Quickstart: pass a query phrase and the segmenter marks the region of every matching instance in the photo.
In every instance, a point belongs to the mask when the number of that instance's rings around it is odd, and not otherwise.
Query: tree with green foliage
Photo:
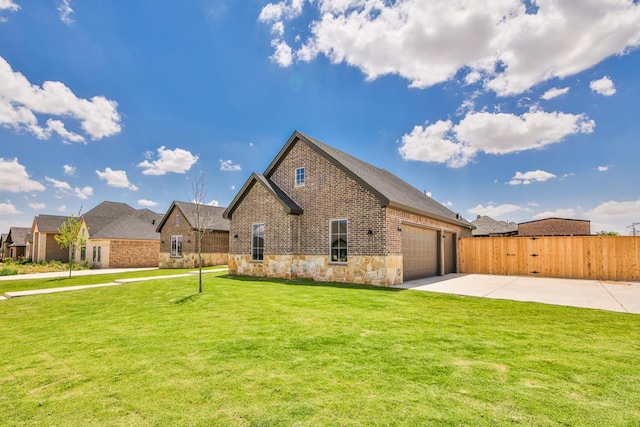
[[[612,231],[604,231],[604,230],[599,232],[595,235],[602,236],[619,236],[619,233]]]
[[[71,279],[73,259],[73,255],[76,247],[82,247],[85,243],[85,237],[80,233],[81,227],[81,213],[82,209],[81,207],[76,218],[72,214],[63,222],[58,230],[58,234],[55,235],[54,238],[61,248],[68,248],[69,254],[69,277]]]

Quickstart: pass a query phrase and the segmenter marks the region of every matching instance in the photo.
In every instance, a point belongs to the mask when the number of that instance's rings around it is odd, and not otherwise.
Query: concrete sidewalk
[[[5,292],[4,295],[0,296],[0,300],[5,300],[11,298],[53,293],[71,291],[101,287],[116,286],[134,282],[162,279],[186,277],[198,275],[199,271],[191,271],[186,273],[167,275],[119,279],[112,282],[96,284],[74,286],[31,290],[15,291]],[[146,270],[144,269],[111,269],[107,270],[81,270],[84,271],[101,271],[104,273],[92,273],[95,274],[105,274],[121,272]],[[60,276],[46,276],[53,273],[38,273],[29,275],[21,275],[23,279],[26,276],[31,276],[31,278],[37,278],[58,277]],[[227,267],[203,270],[202,274],[226,271]],[[148,270],[157,270],[157,268],[153,268]]]
[[[126,272],[158,270],[158,267],[152,267],[148,268],[124,268],[102,269],[72,270],[72,277],[76,276],[97,275],[120,273]],[[7,281],[33,279],[54,278],[62,277],[60,278],[69,277],[69,270],[61,271],[41,273],[23,274],[4,276],[0,276],[0,281]]]
[[[485,275],[479,274],[451,274],[444,276],[439,276],[409,281],[394,287],[398,288],[470,296],[542,303],[640,314],[640,283],[634,282],[622,282],[526,277]]]

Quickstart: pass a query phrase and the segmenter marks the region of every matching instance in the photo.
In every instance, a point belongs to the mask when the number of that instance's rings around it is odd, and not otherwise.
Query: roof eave
[[[403,210],[409,212],[436,219],[447,223],[456,225],[472,230],[476,228],[474,225],[469,223],[465,221],[457,220],[440,215],[428,212],[415,208],[398,203],[394,202],[390,202],[387,206],[397,209]]]

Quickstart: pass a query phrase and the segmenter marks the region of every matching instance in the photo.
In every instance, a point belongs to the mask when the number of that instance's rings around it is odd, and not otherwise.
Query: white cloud
[[[60,14],[61,21],[68,25],[74,22],[71,16],[75,11],[71,8],[71,0],[62,0],[57,9]]]
[[[81,199],[86,199],[90,196],[93,195],[93,188],[89,186],[86,186],[81,188],[75,186],[74,191],[75,195]],[[137,187],[133,186],[134,191],[137,190]]]
[[[559,209],[552,211],[547,211],[539,213],[533,216],[532,219],[535,220],[549,218],[572,218],[576,217],[577,213],[575,209],[568,208],[566,209]]]
[[[550,144],[559,142],[568,136],[579,133],[592,133],[596,123],[582,114],[577,115],[558,112],[547,113],[539,109],[532,108],[529,112],[519,115],[503,113],[470,112],[455,126],[450,120],[437,122],[431,125],[415,126],[411,133],[402,137],[399,151],[405,160],[416,160],[428,162],[445,163],[451,167],[461,167],[470,162],[478,151],[490,154],[506,154],[540,148]]]
[[[190,169],[198,160],[198,156],[192,155],[189,151],[178,148],[174,150],[166,149],[164,145],[157,149],[159,159],[151,162],[146,160],[138,164],[138,167],[146,168],[142,173],[146,175],[163,175],[169,172],[178,173],[184,173]]]
[[[241,170],[241,166],[237,164],[233,164],[232,160],[225,160],[227,161],[220,160],[220,170],[223,171],[239,171]]]
[[[278,64],[283,67],[287,67],[291,65],[293,61],[293,52],[291,48],[285,41],[281,40],[274,40],[271,45],[275,47],[275,53],[269,58]]]
[[[20,9],[20,6],[16,4],[13,0],[0,0],[0,13],[4,11],[15,12]],[[6,20],[8,19],[0,15],[0,23],[8,21]]]
[[[0,191],[16,193],[20,192],[39,191],[45,190],[45,186],[39,182],[31,179],[24,165],[19,164],[17,158],[10,160],[6,160],[0,157]]]
[[[507,184],[514,185],[521,185],[519,184],[527,185],[533,182],[543,182],[553,178],[556,178],[557,176],[551,173],[544,171],[540,170],[537,170],[524,173],[518,171],[515,175]]]
[[[480,204],[475,207],[466,210],[470,213],[483,216],[488,216],[494,218],[494,219],[506,214],[516,212],[524,209],[520,206],[512,204],[504,204],[496,206],[492,204],[485,206]]]
[[[67,164],[63,165],[63,171],[65,175],[71,176],[75,176],[76,172],[76,166],[66,165]]]
[[[554,87],[549,89],[540,97],[545,100],[549,100],[565,94],[569,92],[570,88],[569,87],[559,88]]]
[[[624,201],[620,202],[611,200],[612,201],[605,202],[599,205],[584,214],[587,218],[606,219],[626,219],[637,222],[640,221],[640,200],[630,201]]]
[[[219,202],[217,200],[213,200],[206,204],[208,205],[211,206],[219,206]]]
[[[610,166],[604,165],[606,166],[598,166],[597,169],[598,171],[603,172],[608,171],[609,167]]]
[[[138,205],[146,207],[153,207],[158,206],[158,203],[150,200],[144,199],[140,199],[137,201]]]
[[[21,214],[22,212],[16,209],[16,207],[9,201],[5,202],[7,203],[0,203],[0,214]]]
[[[51,183],[54,187],[55,188],[60,190],[69,191],[71,190],[71,186],[66,182],[57,180],[53,178],[47,177],[45,177],[45,180]]]
[[[67,211],[67,207],[66,205],[63,205],[59,206],[57,210],[60,212],[65,212]]]
[[[33,202],[32,203],[28,203],[28,206],[32,209],[38,211],[42,210],[47,206],[43,203],[39,203]]]
[[[107,181],[107,185],[111,187],[120,188],[125,188],[129,189],[133,191],[137,191],[138,187],[129,182],[127,176],[126,171],[122,170],[113,170],[108,167],[103,171],[95,171],[99,178]]]
[[[590,88],[592,91],[604,96],[610,96],[616,93],[616,89],[614,84],[612,80],[608,76],[604,76],[604,77],[598,80],[594,80],[590,82]]]
[[[308,61],[322,54],[335,63],[345,63],[358,68],[371,80],[383,75],[396,74],[408,79],[412,87],[424,88],[453,79],[460,70],[466,70],[467,84],[479,81],[499,95],[511,95],[521,93],[541,82],[573,75],[590,68],[612,55],[624,54],[640,44],[640,4],[629,0],[596,0],[581,2],[540,0],[535,2],[536,10],[527,10],[526,3],[519,0],[497,0],[492,2],[433,0],[382,1],[378,0],[320,0],[306,3],[316,11],[316,18],[307,25],[296,22],[296,26],[309,26],[311,35],[292,53],[296,59]],[[269,25],[301,17],[305,1],[298,0],[267,4],[262,10],[258,20]],[[283,36],[276,34],[276,50]]]
[[[231,185],[230,188],[231,190],[235,190],[236,188],[236,186],[235,185]]]
[[[48,139],[55,133],[62,137],[65,142],[84,142],[84,137],[76,133],[66,130],[63,121],[49,118],[44,127],[40,125],[36,114],[59,116],[66,119],[71,118],[79,120],[81,128],[93,141],[116,134],[121,131],[120,122],[121,118],[116,109],[117,103],[102,96],[95,96],[90,100],[79,98],[63,83],[54,81],[45,81],[41,87],[31,84],[21,73],[13,71],[10,65],[4,58],[0,57],[0,125],[18,130],[25,130],[33,134],[40,139]]]

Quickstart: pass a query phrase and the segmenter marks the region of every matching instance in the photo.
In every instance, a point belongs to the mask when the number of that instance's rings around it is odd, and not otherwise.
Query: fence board
[[[584,279],[626,281],[640,281],[640,236],[555,236],[551,237],[502,237],[480,238],[461,238],[459,244],[459,268],[461,273],[472,273]]]

